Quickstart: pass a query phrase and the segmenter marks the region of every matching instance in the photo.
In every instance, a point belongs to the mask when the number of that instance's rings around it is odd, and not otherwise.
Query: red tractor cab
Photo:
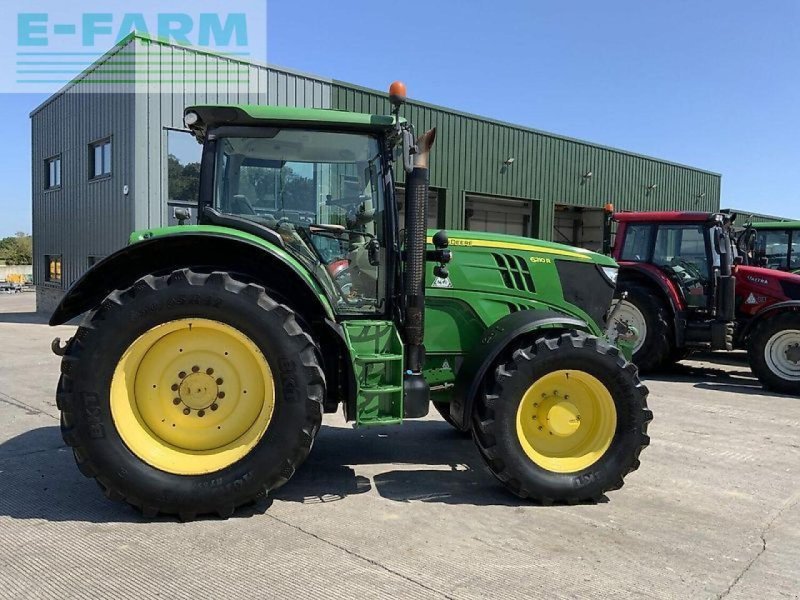
[[[637,332],[633,359],[643,371],[654,370],[679,360],[695,349],[726,350],[747,349],[752,370],[765,387],[787,393],[800,394],[800,276],[742,264],[738,255],[728,214],[671,211],[667,212],[620,212],[610,217],[618,226],[611,254],[620,265],[617,288],[618,304],[608,325],[611,338],[633,325]]]

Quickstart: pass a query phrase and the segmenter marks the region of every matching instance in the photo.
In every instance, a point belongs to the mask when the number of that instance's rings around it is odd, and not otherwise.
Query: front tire
[[[622,358],[617,348],[584,333],[574,332],[551,338],[540,338],[532,345],[518,348],[507,361],[497,365],[495,380],[487,385],[486,393],[478,399],[473,417],[473,438],[491,472],[517,496],[545,503],[560,502],[573,503],[599,499],[605,492],[621,488],[625,475],[638,468],[640,451],[648,445],[647,427],[653,415],[646,405],[647,389],[638,379],[636,367]]]
[[[748,345],[748,358],[753,372],[765,388],[781,393],[800,395],[800,312],[786,312],[762,321],[751,336]]]
[[[162,512],[188,519],[207,512],[229,517],[237,507],[257,499],[286,482],[308,455],[321,422],[325,383],[316,348],[291,309],[272,300],[262,287],[237,281],[225,273],[198,274],[184,268],[162,277],[146,276],[125,291],[113,293],[85,319],[64,355],[58,397],[64,441],[72,447],[78,467],[86,476],[96,479],[109,498],[128,501],[150,517]]]

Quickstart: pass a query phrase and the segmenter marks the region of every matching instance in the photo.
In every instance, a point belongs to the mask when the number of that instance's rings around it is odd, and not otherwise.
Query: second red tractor
[[[744,265],[737,255],[728,215],[702,212],[621,212],[610,216],[618,225],[612,255],[620,264],[618,291],[620,305],[608,323],[611,335],[632,325],[638,333],[634,347],[634,362],[644,371],[653,370],[679,360],[695,349],[725,350],[746,349],[752,370],[765,387],[782,393],[800,394],[800,276],[770,269]]]

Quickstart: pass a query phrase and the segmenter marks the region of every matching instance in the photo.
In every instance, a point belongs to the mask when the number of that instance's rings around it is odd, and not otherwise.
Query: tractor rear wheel
[[[109,498],[124,500],[141,509],[147,517],[166,512],[187,519],[206,513],[229,517],[238,506],[255,500],[286,482],[308,455],[321,422],[325,383],[315,344],[299,323],[291,309],[272,300],[261,286],[240,282],[225,273],[198,274],[184,268],[162,277],[146,276],[125,291],[113,293],[85,319],[64,355],[58,398],[63,436],[84,475],[96,479]]]
[[[636,328],[638,336],[634,349],[632,359],[641,372],[651,372],[680,360],[680,355],[675,348],[673,331],[670,322],[670,309],[662,299],[650,288],[634,282],[624,281],[618,285],[617,293],[628,292],[626,300],[614,300],[622,303],[613,323],[609,324],[609,329],[621,324],[630,325]]]
[[[766,388],[778,392],[796,395],[800,395],[800,312],[787,312],[763,320],[750,337],[748,348],[748,356],[752,371]]]
[[[473,416],[473,436],[483,458],[494,475],[516,495],[545,503],[560,502],[573,503],[600,499],[605,492],[621,488],[625,475],[638,468],[640,451],[648,445],[647,426],[653,416],[645,401],[649,391],[638,379],[636,366],[624,360],[618,349],[599,339],[580,332],[570,332],[557,337],[540,338],[534,344],[516,349],[507,361],[497,366],[495,380],[486,386],[486,393],[479,398]]]

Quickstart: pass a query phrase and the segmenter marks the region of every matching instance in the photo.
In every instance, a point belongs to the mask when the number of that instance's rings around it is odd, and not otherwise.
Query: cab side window
[[[665,225],[660,227],[657,235],[653,259],[654,264],[667,267],[688,269],[703,280],[707,280],[710,275],[706,247],[705,228],[700,225]]]
[[[627,261],[646,262],[649,260],[650,253],[652,246],[653,226],[648,224],[635,225],[628,225],[626,229],[625,239],[620,258]]]

